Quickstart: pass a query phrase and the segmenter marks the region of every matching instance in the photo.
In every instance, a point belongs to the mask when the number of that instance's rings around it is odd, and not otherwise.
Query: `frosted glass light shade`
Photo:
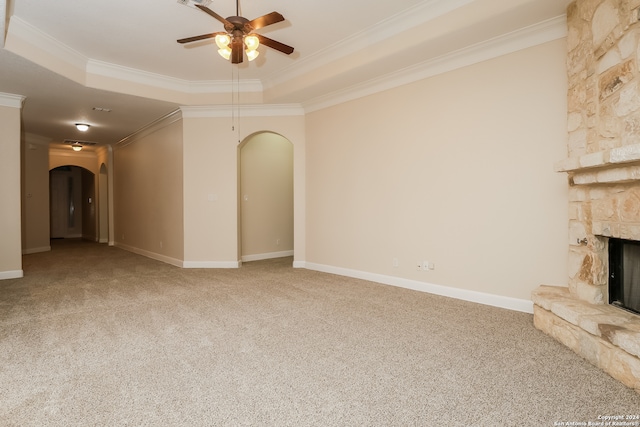
[[[218,50],[218,52],[225,60],[229,60],[231,55],[232,51],[229,47],[225,47]]]
[[[258,57],[259,53],[259,51],[255,50],[251,50],[247,49],[245,52],[246,52],[248,60],[251,61]]]
[[[215,36],[215,41],[219,49],[223,49],[228,48],[229,43],[230,44],[231,40],[230,36],[227,34],[219,34]]]
[[[256,50],[259,46],[260,43],[258,37],[254,35],[249,35],[244,38],[244,42],[247,49],[247,50],[252,51]]]

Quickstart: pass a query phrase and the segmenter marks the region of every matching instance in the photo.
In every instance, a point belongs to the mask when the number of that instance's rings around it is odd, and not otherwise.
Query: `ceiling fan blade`
[[[233,24],[232,24],[223,17],[205,6],[204,6],[197,4],[195,6],[216,19],[225,25],[225,29],[228,25],[229,26],[233,27]]]
[[[212,38],[219,34],[227,34],[222,32],[221,32],[217,32],[215,33],[205,34],[197,36],[190,37],[177,40],[177,42],[182,44],[191,42],[196,41]]]
[[[244,52],[243,46],[243,42],[241,38],[240,38],[233,41],[232,40],[231,47],[232,50],[231,55],[231,60],[232,64],[238,64],[243,62]]]
[[[261,44],[270,47],[288,55],[294,52],[294,48],[287,45],[259,34],[255,34],[258,38]]]
[[[284,20],[284,17],[280,13],[276,12],[272,12],[267,14],[248,22],[252,29],[255,30],[265,27]]]

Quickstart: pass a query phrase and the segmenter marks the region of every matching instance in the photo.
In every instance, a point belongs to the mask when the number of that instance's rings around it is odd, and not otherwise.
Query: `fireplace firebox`
[[[613,305],[635,313],[640,315],[640,241],[636,241],[614,238],[609,238],[609,303]]]

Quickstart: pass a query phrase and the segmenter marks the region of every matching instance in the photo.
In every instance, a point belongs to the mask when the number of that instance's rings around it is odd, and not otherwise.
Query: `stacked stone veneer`
[[[537,327],[550,334],[626,384],[640,392],[640,317],[608,305],[608,237],[615,237],[640,241],[640,0],[576,0],[567,9],[568,134],[568,158],[556,164],[556,170],[569,174],[569,289],[553,289],[542,287],[534,292],[534,321]]]

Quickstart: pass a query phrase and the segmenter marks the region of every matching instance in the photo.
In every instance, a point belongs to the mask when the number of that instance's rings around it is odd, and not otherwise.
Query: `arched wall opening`
[[[239,170],[238,196],[239,204],[239,244],[241,258],[243,262],[292,256],[294,255],[294,177],[293,144],[283,136],[274,132],[262,131],[250,135],[238,146]]]
[[[93,172],[81,167],[72,165],[62,165],[49,170],[50,220],[50,239],[79,238],[96,241],[97,237],[95,176]]]

